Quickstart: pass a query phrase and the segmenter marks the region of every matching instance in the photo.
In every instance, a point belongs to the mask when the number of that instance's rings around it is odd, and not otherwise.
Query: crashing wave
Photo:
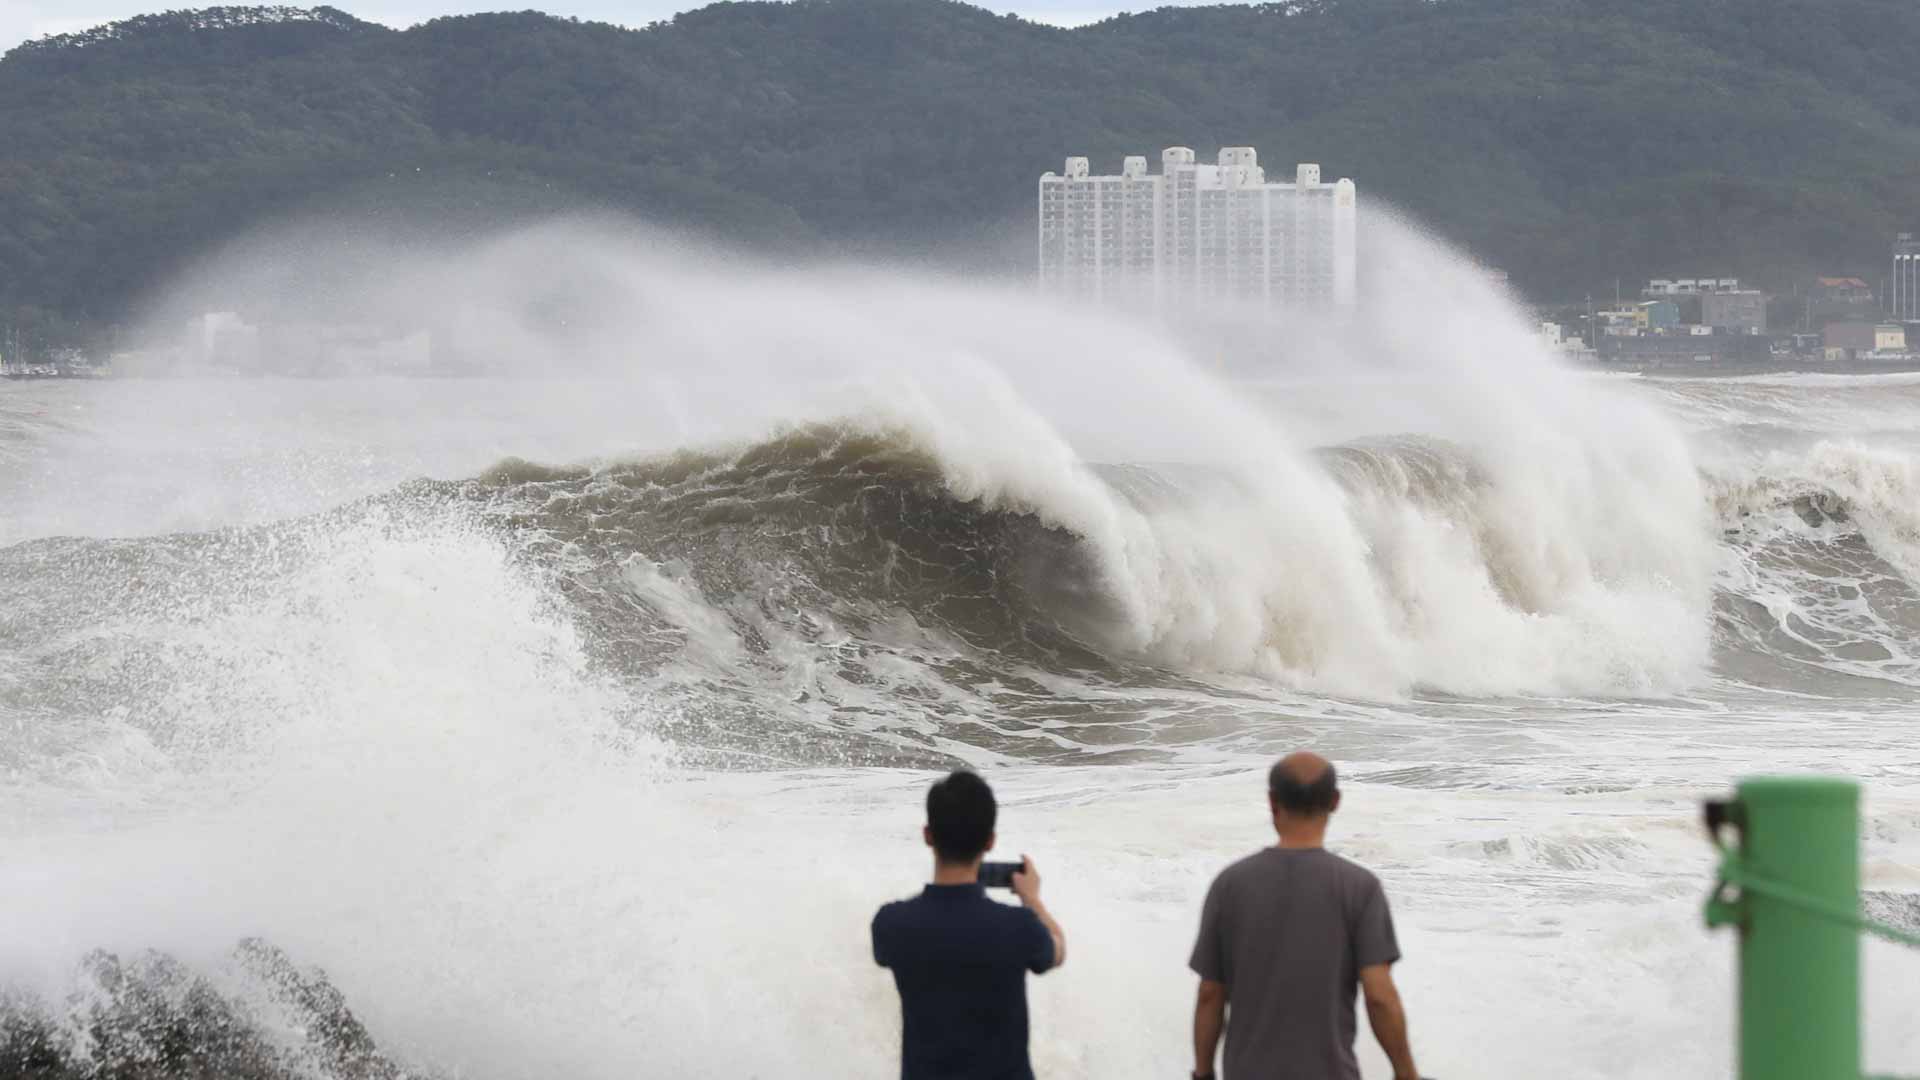
[[[1890,692],[1920,684],[1920,659],[1911,646],[1920,636],[1920,460],[1905,452],[1838,441],[1819,441],[1800,449],[1778,450],[1706,469],[1707,490],[1725,542],[1716,611],[1722,672],[1752,684],[1834,693]],[[1857,679],[1871,680],[1865,686],[1849,687]]]
[[[278,947],[259,939],[245,939],[232,952],[237,979],[231,986],[193,971],[170,955],[150,951],[129,960],[99,949],[83,959],[78,984],[60,1003],[18,996],[0,999],[0,1075],[48,1080],[138,1080],[200,1076],[272,1080],[410,1080],[428,1075],[407,1069],[383,1053],[322,971],[300,968]]]
[[[1591,538],[1552,529],[1467,450],[1432,440],[1379,441],[1326,451],[1313,468],[1277,463],[1285,484],[1236,467],[1090,466],[1044,484],[986,483],[909,431],[845,425],[814,425],[726,452],[678,454],[580,471],[503,461],[470,487],[511,525],[539,538],[550,560],[572,564],[573,597],[630,640],[676,639],[687,654],[752,664],[780,653],[776,640],[875,639],[891,624],[1055,671],[1109,671],[1137,665],[1189,674],[1247,674],[1298,687],[1389,697],[1422,688],[1473,694],[1573,690],[1641,692],[1679,684],[1703,657],[1686,553],[1623,546],[1617,525]],[[662,653],[639,649],[622,655],[643,668]]]

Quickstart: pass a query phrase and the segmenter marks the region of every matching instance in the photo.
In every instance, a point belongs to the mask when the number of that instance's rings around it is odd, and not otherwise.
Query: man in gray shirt
[[[1201,978],[1194,1019],[1195,1080],[1210,1080],[1223,1027],[1227,1038],[1224,1062],[1226,1080],[1360,1080],[1354,1051],[1356,986],[1364,990],[1372,1031],[1393,1065],[1395,1080],[1418,1080],[1403,1010],[1390,970],[1400,957],[1387,900],[1378,879],[1369,871],[1324,849],[1324,833],[1340,799],[1334,766],[1319,755],[1299,751],[1279,761],[1269,775],[1269,803],[1280,843],[1238,861],[1218,876],[1207,895],[1190,966]]]

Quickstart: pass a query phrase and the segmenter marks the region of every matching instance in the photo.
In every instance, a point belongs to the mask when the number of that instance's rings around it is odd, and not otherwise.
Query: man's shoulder
[[[985,897],[969,903],[931,902],[923,895],[882,904],[872,919],[871,931],[876,944],[888,943],[889,947],[913,947],[913,943],[953,939],[973,942],[976,947],[997,949],[1005,946],[1024,949],[1036,936],[1047,932],[1036,914],[1025,906],[1002,903]]]
[[[1324,849],[1290,852],[1268,846],[1231,863],[1216,878],[1216,885],[1229,886],[1244,880],[1257,880],[1282,874],[1293,868],[1307,868],[1311,873],[1335,879],[1350,887],[1372,890],[1381,888],[1378,876],[1358,862]]]
[[[1358,882],[1377,887],[1380,883],[1378,876],[1370,869],[1351,859],[1328,850],[1325,854],[1334,872]]]
[[[1384,888],[1378,876],[1370,869],[1347,857],[1327,851],[1319,861],[1316,870],[1328,881],[1350,902],[1364,904],[1370,902],[1375,895],[1384,896]]]
[[[1263,848],[1246,855],[1230,864],[1216,876],[1216,884],[1224,884],[1253,875],[1259,874],[1265,862],[1265,857],[1271,849]]]
[[[982,921],[1000,921],[1013,922],[1036,917],[1023,906],[1001,903],[983,896],[958,902],[949,897],[936,901],[923,893],[882,904],[874,917],[874,925],[914,923],[978,923]]]
[[[886,902],[880,906],[873,919],[873,927],[879,929],[911,919],[919,908],[924,907],[922,896],[914,896]]]
[[[1266,847],[1251,852],[1229,864],[1215,875],[1212,888],[1215,892],[1225,893],[1248,883],[1262,881],[1272,872],[1274,848]]]

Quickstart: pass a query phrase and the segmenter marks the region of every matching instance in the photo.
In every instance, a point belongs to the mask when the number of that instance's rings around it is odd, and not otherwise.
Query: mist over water
[[[269,232],[214,260],[152,306],[153,337],[214,309],[290,326],[348,321],[417,332],[486,374],[461,379],[186,379],[0,388],[0,973],[49,1002],[85,989],[85,951],[163,949],[246,997],[232,944],[256,933],[327,973],[389,1054],[466,1076],[889,1075],[897,1068],[897,1005],[864,940],[872,908],[919,885],[918,807],[928,770],[972,762],[1002,788],[1005,843],[1040,860],[1075,961],[1034,984],[1035,1067],[1048,1076],[1134,1077],[1185,1068],[1191,984],[1183,964],[1205,883],[1226,860],[1267,842],[1259,773],[1281,750],[1313,744],[1353,778],[1336,845],[1387,880],[1409,958],[1402,973],[1422,1066],[1435,1075],[1674,1076],[1728,1068],[1731,944],[1697,926],[1711,854],[1694,827],[1696,798],[1753,769],[1842,769],[1869,782],[1868,885],[1920,891],[1920,804],[1912,746],[1920,608],[1920,384],[1904,379],[1626,380],[1565,371],[1536,341],[1523,313],[1460,258],[1381,214],[1363,232],[1370,293],[1357,312],[1145,314],[1065,307],[1013,284],[852,265],[771,266],[615,221],[578,221],[441,245],[327,224]],[[1920,1058],[1913,958],[1868,945],[1869,1063],[1888,1070]]]

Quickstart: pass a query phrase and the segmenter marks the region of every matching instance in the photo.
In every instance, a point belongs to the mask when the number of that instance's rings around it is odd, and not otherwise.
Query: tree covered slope
[[[883,251],[1019,267],[1029,256],[1034,178],[1072,152],[1114,169],[1121,154],[1251,143],[1272,171],[1310,160],[1359,183],[1364,198],[1402,206],[1540,295],[1562,295],[1645,274],[1728,274],[1780,280],[1812,270],[1878,275],[1890,233],[1920,216],[1920,82],[1907,74],[1920,50],[1920,7],[1907,0],[1349,0],[1162,10],[1066,31],[942,0],[799,0],[793,3],[719,3],[638,32],[527,13],[448,18],[398,33],[330,8],[224,8],[153,16],[19,47],[0,60],[0,318],[61,333],[108,324],[177,267],[259,222],[321,204],[389,214],[424,208],[482,219],[580,206],[611,207],[781,250]]]

